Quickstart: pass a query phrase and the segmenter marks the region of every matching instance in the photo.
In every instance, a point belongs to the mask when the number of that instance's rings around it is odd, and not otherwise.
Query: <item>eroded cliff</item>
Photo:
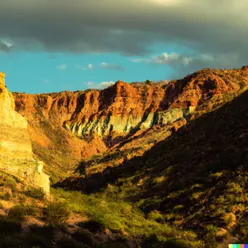
[[[43,164],[42,162],[35,159],[32,149],[32,145],[29,133],[27,128],[28,124],[24,117],[15,111],[15,104],[14,99],[12,95],[8,90],[5,85],[4,79],[5,75],[4,73],[0,73],[0,170],[4,171],[17,177],[22,180],[26,183],[34,187],[41,187],[47,193],[49,193],[50,184],[49,181],[49,176],[42,172]]]
[[[156,126],[162,127],[175,122],[185,123],[189,120],[215,109],[232,99],[247,89],[248,83],[247,69],[244,67],[240,69],[228,70],[217,70],[205,69],[191,74],[180,80],[174,80],[168,83],[157,83],[149,82],[128,84],[119,80],[112,86],[103,90],[92,90],[31,95],[20,93],[15,93],[16,110],[24,116],[29,121],[29,129],[35,153],[43,160],[50,163],[54,168],[59,166],[65,173],[75,168],[75,164],[79,163],[81,159],[103,152],[119,143],[124,141],[136,134]]]

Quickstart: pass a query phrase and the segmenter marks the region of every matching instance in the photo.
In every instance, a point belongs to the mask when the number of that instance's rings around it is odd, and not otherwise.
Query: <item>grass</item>
[[[144,238],[152,236],[156,233],[159,237],[170,237],[170,231],[176,235],[178,229],[187,230],[187,228],[199,235],[199,239],[204,241],[209,247],[214,247],[229,237],[242,238],[241,232],[236,232],[239,228],[247,237],[247,223],[241,219],[247,219],[248,205],[247,181],[248,177],[247,164],[247,124],[247,100],[248,90],[238,97],[232,95],[228,96],[223,95],[218,104],[208,111],[216,111],[207,113],[183,127],[169,137],[146,152],[121,162],[114,167],[101,170],[112,161],[118,161],[121,153],[113,150],[108,154],[89,159],[86,178],[79,184],[82,191],[88,182],[95,181],[89,187],[94,188],[94,192],[102,192],[91,195],[83,195],[82,210],[86,217],[102,223],[110,230],[122,230],[129,235]],[[129,207],[123,218],[121,211],[124,205]],[[222,230],[227,233],[221,238],[216,235]],[[97,206],[100,213],[91,206],[92,202]],[[129,218],[133,220],[132,224],[128,223]],[[207,240],[213,239],[212,244]],[[223,102],[227,103],[221,108]],[[161,223],[166,223],[162,228]]]
[[[66,223],[70,215],[70,212],[66,204],[65,203],[57,202],[48,202],[46,206],[43,210],[43,214],[45,223],[50,226],[55,227],[60,226],[64,226]]]
[[[79,192],[65,191],[61,189],[53,189],[52,192],[56,198],[63,202],[67,202],[69,209],[75,213],[80,213],[88,220],[80,225],[92,232],[102,232],[105,230],[115,233],[119,233],[133,240],[143,240],[155,235],[164,242],[177,236],[181,236],[181,239],[191,243],[193,247],[197,247],[202,243],[197,240],[197,235],[192,232],[188,231],[177,230],[176,228],[169,225],[162,221],[162,216],[158,213],[155,212],[147,217],[137,208],[130,203],[120,200],[115,201],[104,194],[101,193],[97,194],[86,195]]]
[[[28,190],[27,192],[26,190],[26,195],[33,198],[37,199],[42,200],[45,198],[45,194],[43,190],[44,189],[38,188],[34,188],[30,187]]]
[[[8,219],[13,221],[14,222],[18,223],[22,223],[27,215],[35,215],[35,208],[32,206],[27,206],[20,204],[18,204],[11,208],[8,214]]]

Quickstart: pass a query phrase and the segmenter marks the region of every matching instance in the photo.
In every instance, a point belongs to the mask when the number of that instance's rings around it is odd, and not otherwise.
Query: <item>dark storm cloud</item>
[[[214,61],[200,61],[205,65],[223,66],[223,62],[226,67],[238,66],[246,62],[248,55],[246,42],[248,38],[248,18],[247,14],[248,4],[247,0],[218,0],[138,0],[134,1],[110,0],[72,0],[68,1],[62,0],[1,0],[0,5],[1,12],[0,19],[0,38],[7,38],[15,43],[15,49],[26,50],[39,50],[44,49],[50,52],[70,52],[75,53],[98,52],[116,52],[126,55],[151,55],[151,45],[158,42],[179,44],[189,48],[199,54],[210,54],[214,57]],[[198,66],[196,60],[188,64],[187,68],[194,68]]]

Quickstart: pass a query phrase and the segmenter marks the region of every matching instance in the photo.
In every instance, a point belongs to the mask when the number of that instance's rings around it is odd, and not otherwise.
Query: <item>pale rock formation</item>
[[[69,123],[67,122],[64,127],[69,130],[77,136],[81,137],[93,134],[98,134],[101,138],[107,135],[111,135],[112,132],[118,133],[120,135],[127,135],[131,130],[138,129],[145,129],[150,128],[155,125],[165,125],[170,124],[178,120],[186,117],[194,111],[195,107],[190,107],[186,109],[182,108],[178,108],[170,109],[166,111],[151,112],[146,116],[134,116],[130,115],[124,116],[120,115],[99,117],[94,119],[87,122]]]
[[[41,166],[40,162],[37,162],[34,158],[31,141],[27,128],[27,122],[24,117],[19,114],[14,110],[15,106],[14,99],[12,95],[8,90],[5,85],[4,79],[5,75],[4,73],[0,73],[0,170],[4,171],[17,177],[23,180],[28,184],[33,187],[41,187],[47,193],[49,193],[49,176],[42,172],[43,165]]]

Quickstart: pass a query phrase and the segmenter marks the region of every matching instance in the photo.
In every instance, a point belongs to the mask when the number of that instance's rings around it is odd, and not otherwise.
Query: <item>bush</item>
[[[8,191],[7,193],[1,196],[2,199],[6,201],[9,201],[11,199],[11,195]]]
[[[150,212],[147,217],[148,217],[148,219],[156,221],[160,223],[164,223],[164,216],[159,212],[160,211],[154,210]]]
[[[42,190],[44,189],[38,188],[30,188],[26,193],[26,195],[36,199],[40,199],[40,200],[44,199],[45,195],[44,191]]]
[[[57,243],[58,247],[61,248],[86,248],[86,247],[88,248],[88,246],[86,246],[82,244],[77,243],[76,241],[69,237],[65,237],[65,236],[61,238]]]
[[[25,238],[25,245],[26,243],[27,247],[38,248],[40,247],[45,248],[50,248],[52,246],[52,242],[47,237],[43,235],[35,234],[28,233]]]
[[[81,243],[88,245],[92,247],[96,247],[97,246],[97,242],[94,239],[93,234],[86,230],[81,230],[74,232],[72,235],[73,239]]]
[[[19,233],[21,229],[21,224],[14,221],[14,220],[4,217],[0,217],[0,233],[3,234],[8,234]]]
[[[34,208],[31,206],[26,206],[19,204],[20,205],[15,205],[14,207],[10,209],[8,216],[8,219],[17,222],[15,223],[20,223],[24,221],[25,217],[25,216],[34,214],[35,212]]]
[[[68,219],[70,215],[70,212],[68,208],[64,203],[56,202],[49,202],[47,206],[43,211],[45,222],[50,226],[54,226],[52,227],[59,226],[63,226],[66,222]]]
[[[80,226],[84,228],[89,230],[89,231],[94,233],[99,232],[103,232],[105,230],[105,226],[104,225],[101,221],[93,220],[89,220],[89,221],[81,223],[80,222]]]

